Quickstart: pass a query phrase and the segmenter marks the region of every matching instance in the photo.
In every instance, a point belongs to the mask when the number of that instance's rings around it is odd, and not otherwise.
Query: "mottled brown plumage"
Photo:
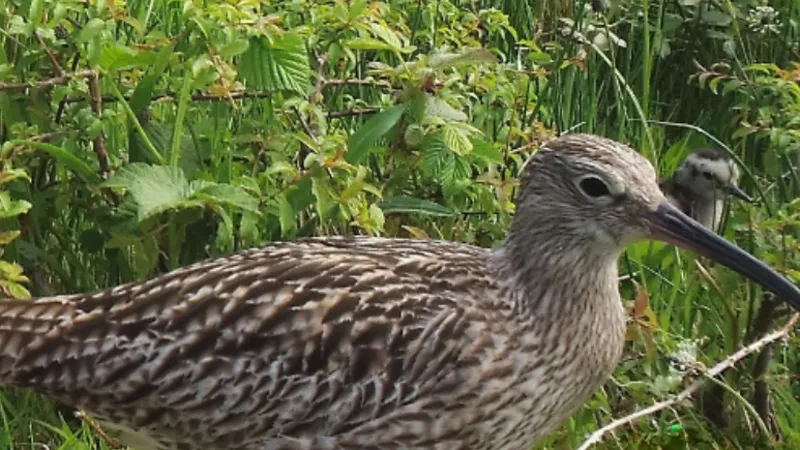
[[[196,264],[147,281],[125,285],[93,294],[0,302],[0,384],[31,388],[86,410],[139,450],[180,449],[192,450],[373,449],[523,450],[556,428],[606,380],[618,362],[622,348],[625,319],[617,288],[616,260],[627,243],[652,235],[694,248],[750,276],[797,305],[800,301],[799,289],[763,265],[703,229],[664,202],[652,166],[633,150],[597,136],[571,135],[554,140],[539,151],[525,166],[516,214],[504,244],[494,251],[451,242],[360,237],[329,237],[279,243]]]

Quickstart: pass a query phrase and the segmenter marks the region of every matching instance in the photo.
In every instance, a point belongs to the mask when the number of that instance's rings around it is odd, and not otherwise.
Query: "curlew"
[[[689,154],[672,177],[661,182],[660,186],[668,200],[681,210],[703,225],[715,231],[719,231],[723,212],[725,198],[730,194],[749,203],[754,201],[737,186],[739,171],[733,161],[720,151],[709,148],[701,148]]]
[[[567,135],[545,144],[523,168],[515,216],[503,244],[493,250],[453,242],[369,237],[327,237],[277,243],[189,266],[158,277],[94,293],[0,303],[0,384],[33,389],[89,412],[127,444],[139,450],[415,449],[524,450],[555,429],[600,387],[616,367],[624,346],[625,316],[617,286],[617,260],[626,245],[641,239],[657,238],[696,251],[751,278],[798,308],[800,290],[771,268],[695,222],[664,199],[651,163],[627,146],[593,135]]]

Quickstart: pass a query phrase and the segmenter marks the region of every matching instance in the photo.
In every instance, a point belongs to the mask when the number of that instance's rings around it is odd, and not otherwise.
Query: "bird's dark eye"
[[[708,180],[712,180],[712,174],[710,172],[706,171],[705,170],[702,174],[704,178]]]
[[[594,177],[586,177],[579,182],[579,185],[585,194],[593,198],[597,198],[611,195],[608,187],[601,179]]]

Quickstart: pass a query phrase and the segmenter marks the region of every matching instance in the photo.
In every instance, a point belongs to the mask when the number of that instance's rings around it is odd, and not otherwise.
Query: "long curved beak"
[[[649,215],[648,220],[650,227],[650,237],[696,252],[732,269],[758,283],[791,305],[795,309],[800,311],[800,289],[787,278],[779,274],[773,269],[758,259],[709,230],[676,208],[665,200]]]
[[[739,187],[732,183],[727,185],[727,189],[730,194],[748,203],[754,203],[753,199],[743,192]]]

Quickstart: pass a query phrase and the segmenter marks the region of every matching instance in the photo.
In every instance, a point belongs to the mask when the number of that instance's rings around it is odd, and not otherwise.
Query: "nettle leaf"
[[[120,169],[108,180],[101,184],[106,187],[127,189],[138,206],[137,218],[141,222],[167,210],[202,206],[200,202],[189,200],[190,186],[181,169],[166,166],[150,165],[143,163],[132,163]]]
[[[502,164],[504,160],[503,152],[493,144],[477,138],[472,138],[473,150],[472,154],[488,162],[493,163]]]
[[[355,164],[359,162],[366,156],[368,152],[378,141],[382,137],[392,129],[399,121],[403,114],[405,107],[402,105],[395,105],[373,116],[366,122],[354,133],[350,137],[347,144],[348,148],[344,159],[351,164]]]
[[[431,115],[437,117],[447,120],[464,122],[468,120],[468,116],[463,112],[455,108],[445,101],[433,96],[427,96],[426,101],[426,112]]]
[[[309,77],[310,69],[306,47],[304,41],[299,35],[292,33],[287,33],[281,36],[274,37],[270,40],[266,37],[255,37],[250,39],[249,46],[246,52],[242,55],[239,72],[250,88],[264,90],[288,90],[304,93],[310,85]]]
[[[470,167],[468,161],[463,157],[453,151],[446,141],[444,132],[440,130],[429,137],[424,143],[422,147],[422,169],[427,175],[441,180],[444,185],[451,185],[458,181],[468,178],[470,174]]]
[[[459,154],[466,154],[471,153],[473,146],[469,135],[466,130],[445,123],[441,130],[442,139],[449,149]]]

